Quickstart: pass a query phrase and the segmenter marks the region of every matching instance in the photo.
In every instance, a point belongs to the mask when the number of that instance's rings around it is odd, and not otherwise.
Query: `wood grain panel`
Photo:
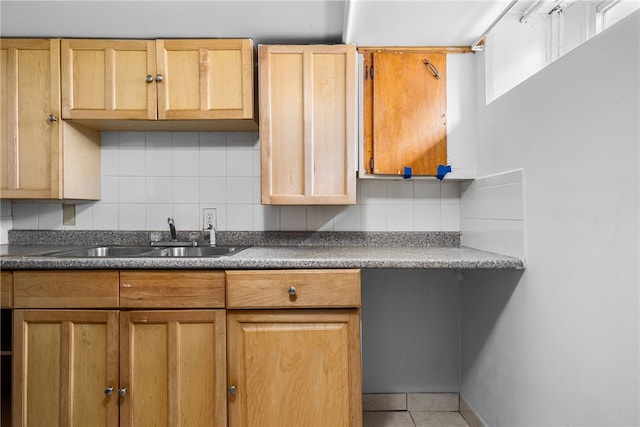
[[[258,270],[254,271],[227,271],[227,308],[249,308],[268,307],[272,308],[335,307],[359,307],[361,302],[360,289],[360,270]],[[291,297],[289,290],[292,286],[296,288],[296,295]]]
[[[59,40],[42,39],[0,39],[3,61],[1,78],[2,96],[2,128],[0,145],[2,154],[2,183],[0,194],[2,198],[61,198],[60,156],[59,121],[51,122],[47,120],[50,114],[60,118]]]
[[[262,204],[300,205],[329,204],[355,204],[356,94],[355,45],[310,46],[288,45],[261,45],[259,51],[260,61],[261,173]]]
[[[118,307],[118,291],[119,273],[115,271],[93,271],[44,270],[40,271],[14,271],[14,307],[19,308],[105,308]]]
[[[436,175],[438,165],[445,165],[447,161],[446,96],[446,55],[436,53],[380,52],[373,54],[373,123],[374,173],[381,174],[404,175],[404,167],[411,167],[413,175]],[[440,74],[440,78],[436,78],[430,68],[425,64],[425,60],[430,61]]]
[[[228,312],[229,383],[237,386],[236,394],[229,397],[229,414],[230,426],[297,426],[308,425],[331,426],[362,426],[359,320],[358,310],[300,310],[287,312],[266,310],[258,311],[234,310]]]
[[[158,74],[165,76],[163,82],[157,84],[158,92],[158,119],[163,120],[196,120],[243,119],[253,120],[255,130],[254,63],[253,41],[247,39],[195,39],[191,40],[156,40]]]
[[[189,425],[222,427],[227,425],[226,396],[226,342],[225,337],[226,323],[224,310],[173,310],[169,311],[133,311],[121,313],[121,386],[127,388],[127,394],[121,401],[121,414],[120,425],[124,427],[139,425]]]
[[[146,75],[156,76],[156,59],[155,42],[146,40],[109,40],[87,39],[66,39],[61,41],[62,111],[63,119],[123,119],[152,120],[156,119],[157,101],[155,81],[146,82]]]
[[[194,271],[168,270],[166,271],[120,271],[120,306],[134,308],[224,308],[225,302],[225,276],[223,271]]]
[[[118,313],[114,311],[14,310],[14,335],[15,339],[13,388],[14,404],[13,408],[14,426],[64,425],[71,426],[115,426],[118,421],[118,409],[117,392],[112,396],[105,396],[104,391],[107,386],[118,386]]]
[[[0,274],[0,308],[13,308],[13,273],[10,271],[2,271]]]

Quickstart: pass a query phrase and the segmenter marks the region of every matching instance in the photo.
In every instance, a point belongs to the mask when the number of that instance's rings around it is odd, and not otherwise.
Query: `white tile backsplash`
[[[526,257],[526,249],[524,207],[524,170],[516,170],[479,178],[461,186],[459,226],[462,232],[461,241],[462,245],[501,254],[522,258]],[[449,205],[442,203],[443,209]]]
[[[13,203],[4,208],[2,225],[8,224],[16,229],[166,230],[166,217],[173,216],[178,230],[189,230],[202,228],[202,208],[216,208],[218,230],[366,231],[460,231],[461,183],[418,180],[358,180],[355,206],[264,206],[260,204],[260,149],[258,132],[102,132],[102,197],[100,201],[77,203],[75,226],[62,226],[62,204],[34,201]],[[516,207],[507,200],[504,205],[504,212],[512,219],[518,214]],[[517,193],[508,198],[517,204]]]

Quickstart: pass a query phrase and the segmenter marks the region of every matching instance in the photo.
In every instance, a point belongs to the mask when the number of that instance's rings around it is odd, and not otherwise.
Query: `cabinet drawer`
[[[224,272],[220,271],[120,271],[120,307],[141,308],[224,308],[225,296],[225,277]]]
[[[359,307],[361,299],[360,295],[360,270],[271,270],[249,271],[227,271],[227,308],[288,308]]]
[[[14,308],[106,308],[118,306],[118,271],[14,271],[13,279],[14,289]]]

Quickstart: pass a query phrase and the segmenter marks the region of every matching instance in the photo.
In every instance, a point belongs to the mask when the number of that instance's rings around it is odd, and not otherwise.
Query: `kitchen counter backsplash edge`
[[[365,246],[373,247],[386,246],[420,247],[459,247],[461,233],[456,231],[448,232],[307,232],[285,231],[217,231],[216,236],[218,245],[287,246]],[[74,245],[91,246],[114,245],[149,245],[151,240],[151,233],[162,233],[161,241],[170,241],[169,231],[151,231],[61,230],[8,230],[9,243],[19,245],[58,245],[63,246]],[[209,245],[209,231],[178,231],[177,236],[180,241],[198,241],[199,246]]]

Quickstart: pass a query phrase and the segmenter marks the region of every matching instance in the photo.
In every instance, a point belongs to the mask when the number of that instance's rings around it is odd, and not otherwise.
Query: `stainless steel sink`
[[[84,248],[49,253],[44,256],[65,257],[211,257],[228,256],[236,253],[248,247],[246,246],[182,247],[116,246],[104,246],[100,247]]]
[[[205,246],[206,247],[172,247],[162,248],[167,254],[161,256],[178,257],[205,257],[229,255],[245,248],[246,247],[224,246],[209,247]]]

